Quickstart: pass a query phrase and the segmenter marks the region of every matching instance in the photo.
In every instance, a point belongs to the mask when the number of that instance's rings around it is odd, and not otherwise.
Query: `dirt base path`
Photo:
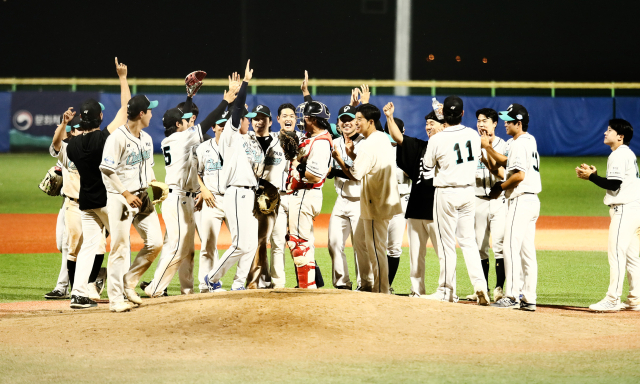
[[[536,237],[536,248],[542,250],[607,250],[607,237],[609,221],[609,217],[555,217],[543,216],[538,221]],[[0,254],[17,253],[57,253],[55,231],[57,214],[0,214],[0,240]],[[321,213],[315,220],[316,247],[327,247],[327,231],[330,215]],[[229,247],[231,240],[228,229],[223,225],[218,243],[219,247],[223,249]],[[131,233],[131,242],[133,251],[139,251],[143,246],[142,240],[133,227]],[[408,240],[405,233],[403,246],[408,247]],[[196,234],[196,249],[200,247],[200,240]],[[164,222],[161,217],[161,225],[164,233]],[[349,239],[346,246],[352,246]]]

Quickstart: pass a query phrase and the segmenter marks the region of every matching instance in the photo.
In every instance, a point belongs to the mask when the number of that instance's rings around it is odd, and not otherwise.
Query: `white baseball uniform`
[[[525,176],[523,181],[518,184],[516,188],[504,191],[508,202],[508,209],[504,241],[505,280],[505,296],[519,302],[520,293],[522,293],[522,300],[532,304],[536,304],[537,268],[536,252],[534,243],[536,223],[540,210],[540,202],[537,195],[541,190],[541,183],[539,170],[540,162],[535,138],[526,132],[516,139],[510,139],[507,143],[507,163],[505,181],[516,172],[524,172]]]
[[[332,262],[332,278],[333,286],[336,287],[352,289],[352,282],[349,276],[347,260],[345,252],[345,246],[347,239],[351,235],[353,245],[355,231],[360,215],[360,207],[361,181],[355,181],[336,176],[334,180],[334,187],[338,195],[330,217],[328,228],[328,249]],[[333,140],[335,150],[339,152],[342,159],[348,167],[352,167],[353,161],[346,153],[344,137]],[[360,144],[364,141],[364,137],[357,133],[350,137],[354,144],[354,151],[357,155]],[[354,250],[354,256],[356,263],[357,287],[360,287],[360,277],[357,271],[357,256]],[[337,170],[341,170],[339,163],[333,159],[332,167]]]
[[[248,288],[268,288],[272,286],[285,287],[285,273],[284,248],[286,241],[286,221],[280,219],[280,225],[276,228],[278,217],[283,210],[279,210],[268,215],[258,214],[258,247],[248,282]],[[270,132],[266,138],[258,138],[254,131],[250,131],[247,136],[258,143],[257,148],[261,149],[264,160],[264,166],[258,177],[276,187],[280,191],[286,191],[286,176],[289,167],[289,163],[284,156],[284,152],[280,144],[279,132]],[[271,241],[271,262],[269,263],[267,252],[267,245]],[[260,143],[261,139],[265,143],[266,151]],[[284,221],[285,227],[281,226]]]
[[[165,223],[166,229],[162,251],[154,275],[153,279],[145,289],[145,293],[150,297],[162,296],[165,288],[167,288],[179,268],[181,263],[193,255],[195,232],[194,209],[194,197],[199,188],[197,176],[197,167],[196,148],[203,140],[203,134],[199,124],[182,131],[173,133],[161,141],[161,147],[164,155],[166,172],[165,181],[169,188],[169,194],[162,205],[163,218]],[[184,283],[188,286],[182,286],[183,293],[192,293],[193,287],[193,277],[191,273]]]
[[[443,293],[442,299],[448,301],[456,301],[456,265],[457,261],[456,246],[456,237],[462,250],[471,282],[476,292],[487,291],[487,284],[483,274],[479,253],[475,239],[474,223],[475,217],[475,205],[474,188],[477,163],[481,148],[479,135],[475,130],[459,125],[448,127],[431,138],[424,157],[424,164],[427,169],[434,169],[434,184],[436,188],[434,206],[434,222],[439,234],[438,253],[440,265],[439,292]]]
[[[475,206],[475,222],[476,240],[479,250],[481,259],[486,261],[489,257],[489,247],[490,239],[494,240],[492,246],[495,259],[503,259],[503,244],[507,206],[506,199],[503,194],[497,199],[490,199],[489,194],[494,184],[499,181],[497,177],[490,172],[481,160],[478,160],[476,175],[475,193],[476,197]],[[492,146],[494,150],[500,154],[504,155],[506,150],[506,142],[501,138],[496,136],[493,141]],[[483,153],[486,158],[486,152],[483,148]]]
[[[621,145],[608,156],[606,179],[622,181],[619,189],[615,191],[607,190],[604,200],[604,204],[609,206],[611,220],[608,239],[608,256],[610,267],[610,281],[607,293],[607,298],[618,303],[623,289],[625,266],[629,282],[629,298],[636,299],[640,297],[640,262],[638,255],[640,248],[639,240],[636,232],[640,226],[640,200],[638,194],[640,187],[640,174],[638,170],[636,157],[632,150],[626,145]]]
[[[228,219],[228,227],[231,234],[232,244],[219,260],[214,262],[214,268],[206,275],[211,284],[218,283],[234,263],[238,262],[236,274],[231,290],[243,289],[258,245],[257,237],[258,227],[258,222],[253,213],[257,183],[256,173],[260,171],[263,163],[261,152],[254,145],[253,141],[240,133],[241,118],[237,126],[233,126],[233,117],[226,122],[219,144],[222,158],[224,159],[220,181],[224,192],[223,210]],[[244,104],[241,96],[236,101],[240,106]],[[246,81],[243,85],[246,93]]]
[[[214,138],[206,141],[199,145],[196,152],[198,163],[198,172],[202,179],[204,184],[213,195],[217,205],[211,209],[206,203],[203,203],[199,228],[199,232],[201,243],[201,247],[199,259],[199,270],[198,275],[200,292],[205,292],[209,291],[204,279],[208,272],[213,269],[214,263],[219,257],[217,245],[220,231],[222,224],[226,219],[223,209],[224,197],[221,192],[222,188],[221,179],[223,160],[220,149]]]
[[[61,266],[54,291],[67,292],[69,288],[69,276],[67,266],[68,245],[65,236],[66,229],[65,226],[65,208],[66,198],[63,197],[62,204],[57,217],[56,226],[56,242],[57,248],[61,253]],[[55,166],[63,167],[59,160]]]
[[[411,179],[405,175],[404,171],[398,167],[396,167],[396,177],[398,185],[398,190],[400,197],[402,208],[402,213],[396,215],[389,221],[388,242],[388,249],[387,253],[389,257],[399,258],[402,253],[402,245],[405,229],[407,225],[407,220],[405,217],[407,205],[410,197],[411,187]],[[392,147],[394,159],[396,151],[395,147]]]
[[[360,146],[358,155],[349,171],[356,180],[362,180],[361,203],[361,213],[355,233],[355,241],[354,246],[358,259],[358,265],[361,282],[361,290],[389,294],[389,275],[387,253],[387,243],[389,220],[394,216],[402,212],[396,174],[395,156],[389,156],[392,147],[387,135],[383,132],[375,131],[370,134]]]
[[[104,148],[100,169],[103,173],[103,181],[107,191],[107,205],[111,248],[108,265],[108,291],[110,303],[116,303],[124,300],[124,289],[135,289],[141,277],[162,250],[162,234],[159,219],[151,200],[145,197],[149,182],[155,179],[153,168],[153,145],[151,136],[142,130],[137,138],[124,125],[117,128],[107,139]],[[122,191],[118,191],[106,174],[114,173],[127,191],[143,198],[143,207],[133,209],[122,195]],[[144,246],[131,264],[130,230],[132,223],[143,240]]]

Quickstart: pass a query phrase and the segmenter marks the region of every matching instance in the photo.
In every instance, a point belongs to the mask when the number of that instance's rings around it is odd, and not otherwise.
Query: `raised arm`
[[[308,73],[306,69],[305,71],[305,76],[301,86],[301,88],[305,102],[309,102],[313,101],[308,89]]]
[[[205,118],[200,124],[203,135],[212,127],[215,125],[216,121],[220,120],[227,107],[235,100],[239,89],[239,85],[237,85],[236,88],[224,92],[223,100],[220,103],[217,108],[210,113]]]
[[[233,109],[232,116],[232,125],[235,127],[239,127],[240,134],[246,134],[248,130],[248,125],[245,130],[241,125],[242,112],[245,105],[246,100],[247,90],[248,84],[252,77],[253,70],[250,67],[250,60],[248,60],[245,71],[245,75],[244,80],[241,86]]]
[[[116,56],[115,61],[117,73],[120,80],[121,94],[121,107],[117,113],[113,121],[108,125],[106,129],[111,133],[120,126],[127,122],[127,104],[131,98],[131,95],[127,80],[127,67],[125,64],[119,63]]]
[[[57,128],[54,134],[52,142],[53,147],[57,153],[60,151],[62,144],[66,131],[66,127],[68,123],[72,120],[76,113],[74,110],[73,112],[71,107],[63,114],[61,123]]]
[[[387,124],[389,131],[389,133],[394,141],[398,144],[396,145],[401,146],[403,142],[403,135],[395,122],[393,116],[394,110],[394,104],[390,101],[383,109],[385,115],[387,119]]]

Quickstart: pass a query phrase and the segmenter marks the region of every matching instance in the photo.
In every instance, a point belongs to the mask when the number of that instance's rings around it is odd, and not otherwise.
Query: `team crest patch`
[[[103,159],[103,162],[108,165],[114,165],[115,163],[114,159],[112,157],[108,156]]]

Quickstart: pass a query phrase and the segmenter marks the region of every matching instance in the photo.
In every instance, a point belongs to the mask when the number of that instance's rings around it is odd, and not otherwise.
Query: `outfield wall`
[[[511,103],[519,103],[528,108],[531,117],[530,132],[537,138],[540,155],[571,156],[592,156],[609,155],[609,149],[601,143],[609,119],[613,117],[624,118],[636,127],[640,126],[640,97],[519,97],[515,96],[483,97],[471,96],[463,97],[466,114],[463,119],[463,125],[475,127],[475,110],[486,107],[504,111]],[[0,96],[0,152],[47,149],[61,115],[69,106],[79,111],[80,102],[89,97],[96,98],[105,105],[104,120],[111,121],[120,106],[120,95],[94,92],[2,92]],[[424,116],[431,111],[431,96],[400,96],[382,95],[371,97],[371,102],[380,108],[388,102],[395,102],[395,116],[404,120],[409,135],[426,139]],[[185,100],[184,95],[147,94],[150,99],[159,101],[159,106],[155,111],[147,132],[152,135],[156,153],[160,151],[160,143],[163,138],[162,116],[166,110]],[[287,102],[296,105],[303,101],[301,94],[285,95],[257,94],[246,97],[250,108],[258,104],[266,104],[276,115],[278,106]],[[317,95],[316,99],[325,103],[334,114],[349,100],[349,95]],[[221,99],[221,95],[199,94],[195,100],[203,115],[216,107]],[[635,153],[640,153],[640,138],[632,141],[631,146]],[[507,138],[500,122],[497,132],[500,137]],[[443,102],[445,95],[438,95],[437,99]]]

